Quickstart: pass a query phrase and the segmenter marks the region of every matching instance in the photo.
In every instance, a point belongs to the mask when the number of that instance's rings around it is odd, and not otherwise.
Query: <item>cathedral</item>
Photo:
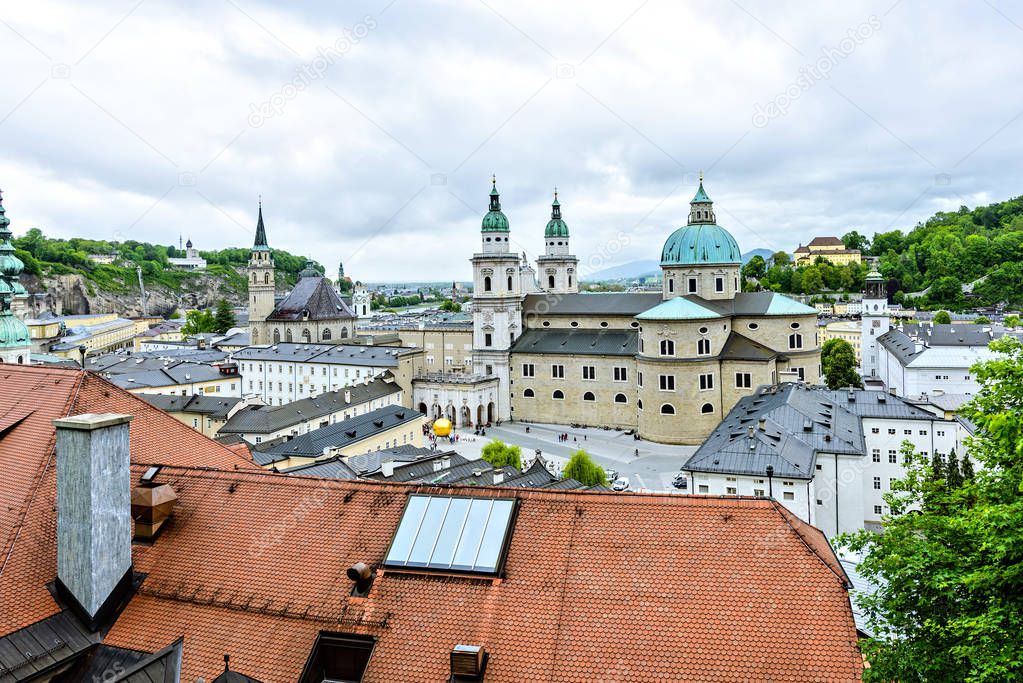
[[[760,385],[789,381],[819,382],[821,372],[815,310],[774,292],[741,292],[741,250],[731,234],[716,223],[714,208],[701,179],[686,224],[668,235],[660,254],[661,292],[579,293],[577,264],[556,193],[544,235],[544,251],[534,270],[510,248],[510,223],[503,211],[494,179],[488,209],[481,226],[481,251],[473,255],[473,364],[475,374],[497,378],[495,419],[603,426],[635,430],[642,438],[665,443],[700,444],[738,400]]]
[[[341,297],[331,281],[308,264],[299,274],[299,279],[290,293],[280,302],[276,301],[275,267],[272,252],[268,244],[260,202],[255,240],[251,252],[247,271],[248,287],[249,326],[252,345],[266,345],[284,342],[309,343],[340,343],[355,335],[356,315]]]

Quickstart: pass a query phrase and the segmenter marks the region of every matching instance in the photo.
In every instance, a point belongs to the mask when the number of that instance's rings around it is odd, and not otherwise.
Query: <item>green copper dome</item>
[[[510,229],[508,219],[502,211],[499,199],[499,194],[496,188],[496,176],[492,180],[492,189],[490,193],[490,201],[489,210],[482,220],[481,232],[508,232]]]
[[[662,250],[661,265],[699,265],[722,264],[741,264],[741,252],[736,241],[727,230],[715,224],[696,224],[683,227],[672,233],[666,241]]]
[[[29,333],[28,329],[23,322],[16,317],[11,315],[9,311],[0,314],[0,348],[24,347],[29,345]]]
[[[557,197],[557,191],[555,188],[554,199],[552,206],[551,220],[547,224],[545,230],[545,238],[552,238],[556,237],[569,238],[569,233],[568,228],[561,216],[560,203]]]

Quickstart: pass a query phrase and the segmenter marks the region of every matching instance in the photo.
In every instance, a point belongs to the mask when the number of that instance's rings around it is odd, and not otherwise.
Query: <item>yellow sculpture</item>
[[[446,418],[438,418],[433,424],[432,428],[435,435],[439,437],[445,437],[450,435],[452,431],[452,423]]]

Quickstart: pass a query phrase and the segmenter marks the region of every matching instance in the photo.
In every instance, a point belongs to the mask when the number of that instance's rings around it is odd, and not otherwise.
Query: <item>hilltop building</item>
[[[12,233],[9,220],[6,216],[2,202],[3,198],[0,191],[0,363],[25,364],[30,363],[31,342],[28,328],[12,311],[14,298],[25,296],[26,291],[19,281],[20,275],[24,269],[24,263],[15,256],[15,249],[11,241]]]
[[[440,392],[437,376],[414,391],[414,405],[432,405],[441,394],[446,398],[445,414],[456,414],[459,426],[479,421],[478,394],[494,394],[482,416],[487,421],[501,420],[550,421],[636,429],[643,438],[666,443],[700,443],[734,404],[756,386],[790,380],[819,381],[820,353],[816,332],[816,310],[771,292],[745,293],[740,291],[741,252],[733,236],[716,222],[713,203],[700,181],[686,225],[671,233],[661,251],[662,289],[660,293],[578,293],[577,259],[570,248],[569,230],[556,197],[544,234],[546,254],[538,259],[539,283],[531,277],[532,269],[510,249],[510,224],[502,209],[495,179],[492,184],[490,208],[481,225],[482,249],[471,258],[474,273],[473,318],[473,366],[475,378],[497,378],[496,391],[463,377]]]
[[[841,239],[829,235],[829,237],[815,237],[805,246],[800,244],[794,252],[794,266],[812,265],[818,257],[822,258],[835,265],[846,265],[850,263],[860,263],[862,259],[861,250],[847,249]]]
[[[310,343],[317,342],[338,343],[355,335],[356,315],[342,299],[331,282],[309,264],[300,272],[298,281],[290,293],[278,304],[275,300],[275,268],[272,251],[268,245],[260,201],[254,244],[250,254],[248,277],[249,326],[252,345],[269,345],[283,342]]]
[[[181,270],[205,270],[207,266],[207,261],[200,255],[198,250],[193,245],[190,238],[185,244],[186,257],[169,257],[168,261],[173,268]]]

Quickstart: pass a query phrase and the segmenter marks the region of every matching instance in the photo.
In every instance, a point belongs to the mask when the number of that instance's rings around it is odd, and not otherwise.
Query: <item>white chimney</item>
[[[395,466],[395,462],[393,460],[381,462],[381,472],[384,477],[389,477],[393,476]]]
[[[58,590],[65,592],[93,627],[114,609],[130,588],[132,579],[131,549],[132,525],[130,513],[131,495],[129,446],[129,415],[108,414],[86,414],[54,420],[56,431],[57,501],[57,570]]]
[[[498,469],[494,471],[493,478],[493,484],[499,484],[503,483],[504,479],[504,474],[505,474],[503,470]]]
[[[351,402],[351,394],[350,390],[345,390],[344,395],[344,400],[346,404],[350,404]]]

